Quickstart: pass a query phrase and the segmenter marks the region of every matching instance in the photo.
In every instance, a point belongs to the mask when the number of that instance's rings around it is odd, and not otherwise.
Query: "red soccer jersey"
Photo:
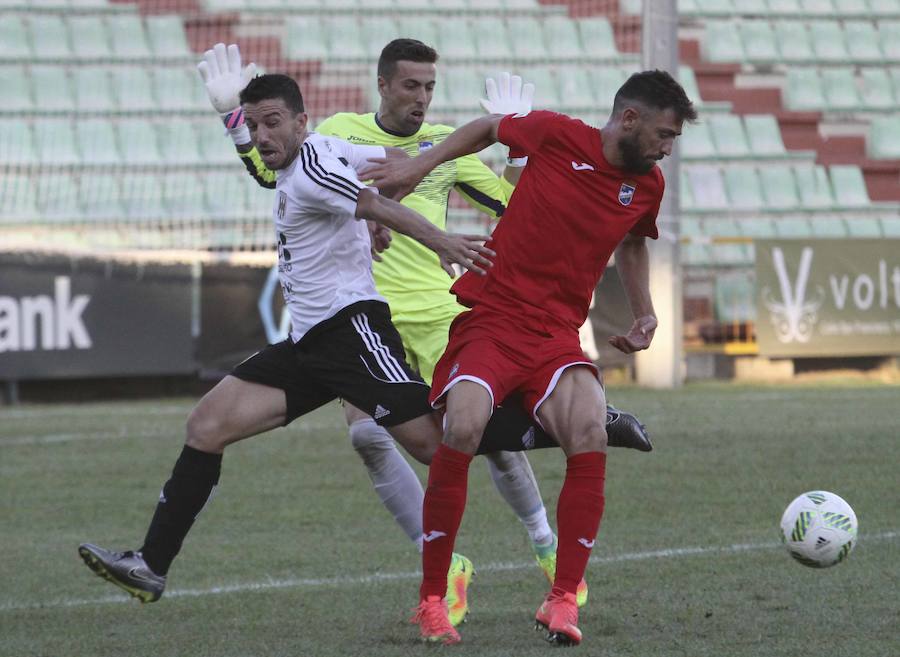
[[[658,235],[655,223],[664,190],[664,179],[658,167],[645,174],[634,174],[612,167],[603,156],[600,131],[568,116],[548,111],[534,111],[523,117],[508,115],[499,123],[499,141],[526,153],[530,158],[510,202],[488,245],[498,254],[487,276],[466,273],[451,287],[461,304],[470,307],[477,305],[515,307],[549,325],[582,326],[587,316],[592,293],[617,245],[629,232],[655,239]]]

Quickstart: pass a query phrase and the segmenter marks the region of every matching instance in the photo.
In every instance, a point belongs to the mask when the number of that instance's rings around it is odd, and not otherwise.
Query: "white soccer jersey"
[[[364,300],[385,300],[376,290],[373,278],[369,236],[366,222],[355,218],[358,195],[366,186],[360,182],[356,172],[366,166],[368,158],[386,156],[383,147],[353,145],[337,138],[310,133],[301,146],[299,155],[290,166],[277,172],[276,195],[273,212],[278,249],[278,271],[286,305],[291,316],[291,337],[296,343],[313,327],[352,303]]]

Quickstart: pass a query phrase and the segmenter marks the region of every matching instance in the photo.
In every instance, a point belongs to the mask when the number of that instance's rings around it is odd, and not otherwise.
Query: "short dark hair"
[[[391,41],[384,47],[378,60],[377,71],[378,76],[388,79],[396,72],[396,65],[398,61],[406,61],[430,63],[436,63],[439,57],[435,49],[418,40],[409,38],[399,38]]]
[[[620,114],[624,109],[629,101],[636,101],[646,106],[660,110],[672,109],[680,121],[694,122],[697,118],[697,112],[681,85],[666,71],[654,70],[632,74],[617,92],[614,100],[613,115]]]
[[[299,86],[293,78],[282,74],[264,74],[252,79],[241,92],[239,97],[241,104],[248,103],[257,103],[264,100],[275,99],[279,98],[283,100],[288,109],[297,114],[304,112],[304,104]]]

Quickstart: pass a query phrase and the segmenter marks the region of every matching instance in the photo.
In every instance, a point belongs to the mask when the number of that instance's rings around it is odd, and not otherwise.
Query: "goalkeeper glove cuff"
[[[251,142],[250,132],[244,121],[244,115],[240,106],[230,112],[220,115],[225,126],[227,132],[236,146],[244,145]]]

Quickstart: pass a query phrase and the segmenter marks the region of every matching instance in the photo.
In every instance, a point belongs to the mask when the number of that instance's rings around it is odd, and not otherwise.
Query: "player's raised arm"
[[[522,77],[506,72],[502,72],[498,80],[488,77],[485,81],[486,98],[480,100],[481,107],[489,114],[516,114],[522,116],[531,113],[535,88],[534,83],[523,83]],[[503,174],[503,178],[513,185],[517,184],[523,168],[527,163],[527,155],[511,146]]]
[[[452,265],[457,264],[471,271],[484,275],[492,263],[489,259],[495,256],[494,252],[483,244],[490,237],[481,235],[463,235],[447,233],[428,221],[416,212],[369,189],[362,189],[358,195],[356,216],[375,221],[414,239],[438,254],[442,268],[451,276],[456,276]]]

